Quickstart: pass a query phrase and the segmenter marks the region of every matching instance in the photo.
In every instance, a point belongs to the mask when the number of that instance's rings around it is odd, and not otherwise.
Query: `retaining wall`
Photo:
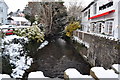
[[[102,66],[107,69],[108,68],[110,68],[112,64],[116,64],[114,63],[120,64],[120,43],[119,41],[115,41],[113,40],[107,39],[104,37],[97,36],[90,34],[79,31],[75,31],[74,34],[75,36],[79,37],[79,39],[83,41],[84,42],[85,42],[89,43],[89,47],[87,51],[87,55],[86,55],[89,62],[94,66]]]

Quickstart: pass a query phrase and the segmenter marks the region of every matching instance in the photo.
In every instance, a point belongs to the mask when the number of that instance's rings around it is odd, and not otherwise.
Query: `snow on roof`
[[[21,21],[28,22],[28,20],[23,17],[10,17],[15,21]]]
[[[0,0],[0,3],[2,3],[6,6],[7,10],[9,8],[7,4],[6,4],[4,0]]]

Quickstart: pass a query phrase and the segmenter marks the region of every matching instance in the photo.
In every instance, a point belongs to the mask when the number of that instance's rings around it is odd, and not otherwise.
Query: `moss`
[[[115,49],[116,49],[120,50],[120,44],[116,44],[118,45],[115,45]]]

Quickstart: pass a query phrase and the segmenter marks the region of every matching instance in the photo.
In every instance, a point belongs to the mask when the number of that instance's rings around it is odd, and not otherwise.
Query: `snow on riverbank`
[[[10,75],[14,78],[22,78],[23,74],[24,74],[26,69],[28,69],[31,65],[33,61],[33,59],[28,56],[26,56],[27,54],[28,53],[24,52],[23,47],[23,45],[18,42],[19,43],[13,43],[14,38],[15,39],[22,40],[24,40],[20,42],[25,43],[29,42],[28,41],[28,39],[23,37],[21,37],[14,35],[9,35],[11,36],[7,36],[3,39],[2,40],[2,46],[0,46],[2,48],[4,48],[3,54],[1,55],[5,56],[6,56],[6,55],[10,57],[10,59],[9,60],[13,67],[14,65],[15,67],[16,68],[12,69],[12,74]],[[48,41],[44,41],[40,46],[38,49],[40,49],[46,46],[47,44],[48,46]]]
[[[73,36],[73,39],[77,41],[79,43],[85,45],[88,49],[90,47],[89,43],[83,41],[78,38],[79,37]]]
[[[2,78],[10,78],[10,76],[6,74],[0,74],[0,80],[2,80]]]
[[[40,46],[38,49],[38,50],[41,49],[47,45],[48,45],[48,41],[44,41]]]

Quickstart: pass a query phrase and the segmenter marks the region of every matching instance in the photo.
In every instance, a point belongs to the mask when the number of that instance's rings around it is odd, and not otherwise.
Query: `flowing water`
[[[52,40],[48,45],[43,48],[39,50],[33,55],[31,55],[33,58],[33,62],[31,66],[27,71],[26,69],[26,74],[25,72],[24,77],[27,77],[30,72],[41,71],[43,72],[46,77],[54,78],[58,77],[59,78],[63,78],[64,72],[66,69],[70,68],[74,68],[76,69],[82,74],[88,75],[90,72],[90,68],[91,68],[90,64],[86,62],[83,58],[75,49],[72,44],[72,43],[67,42],[64,40],[60,38],[58,39]]]

